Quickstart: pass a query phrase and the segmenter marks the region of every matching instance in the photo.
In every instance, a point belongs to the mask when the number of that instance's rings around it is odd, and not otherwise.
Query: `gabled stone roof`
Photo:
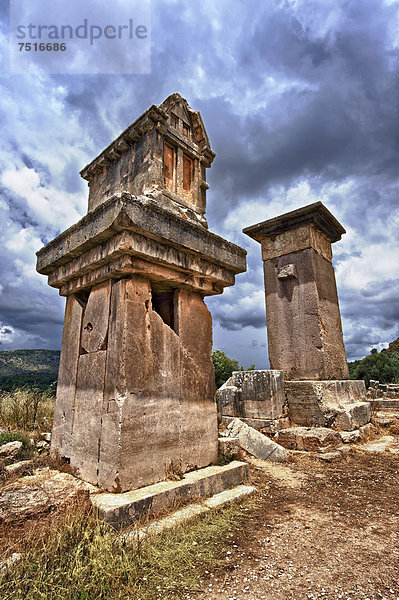
[[[182,103],[191,121],[195,138],[194,143],[202,156],[207,166],[210,166],[216,154],[211,150],[209,141],[202,118],[199,112],[192,110],[187,101],[177,93],[173,93],[161,105],[153,105],[149,108],[127,128],[106,148],[92,161],[80,171],[80,175],[85,179],[89,181],[93,178],[96,172],[101,172],[105,166],[116,160],[132,145],[148,132],[157,127],[167,124],[169,116],[176,104]]]

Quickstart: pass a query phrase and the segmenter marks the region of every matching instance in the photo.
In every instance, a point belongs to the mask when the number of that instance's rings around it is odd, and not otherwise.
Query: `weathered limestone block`
[[[242,448],[257,458],[264,460],[270,460],[274,462],[283,462],[289,459],[289,454],[283,447],[255,429],[236,418],[227,426],[226,432],[226,436],[237,437]]]
[[[273,420],[283,416],[285,399],[283,372],[274,370],[255,370],[253,371],[239,371],[233,372],[232,376],[219,388],[218,393],[219,410],[222,416],[231,416],[249,419]]]
[[[106,349],[109,316],[111,287],[111,280],[93,287],[90,292],[87,304],[84,313],[84,318],[82,327],[81,344],[82,349],[88,353]]]
[[[296,427],[292,428],[288,428],[280,431],[277,436],[277,442],[287,449],[306,451],[317,451],[321,448],[335,448],[341,445],[342,441],[339,433],[330,429],[322,427],[313,427],[309,428],[303,427]]]
[[[341,438],[343,443],[345,443],[349,444],[358,442],[361,438],[361,433],[358,429],[353,431],[344,431],[340,432]]]
[[[345,230],[321,202],[313,204],[247,228],[242,231],[261,243],[265,283],[268,343],[271,368],[283,370],[285,379],[299,380],[318,379],[345,379],[349,377],[340,316],[334,271],[331,261],[332,256],[331,243],[340,239]]]
[[[58,376],[51,445],[53,452],[58,453],[63,457],[70,458],[71,452],[71,441],[74,413],[77,373],[80,350],[80,341],[83,311],[83,306],[73,294],[67,298],[65,312],[63,333]]]
[[[287,381],[285,386],[290,418],[296,424],[309,427],[316,426],[326,426],[349,431],[357,428],[369,422],[371,417],[371,410],[370,403],[366,401],[366,391],[364,381],[354,381],[350,380],[338,381]]]
[[[15,457],[18,453],[20,450],[22,446],[22,442],[20,441],[11,441],[0,446],[0,457],[11,458]]]
[[[70,462],[72,467],[76,469],[81,478],[91,483],[97,484],[98,457],[101,435],[101,426],[103,406],[103,397],[106,357],[106,351],[99,351],[88,354],[83,354],[79,356],[74,416],[73,420],[72,443]]]
[[[35,469],[35,474],[23,477],[14,482],[8,484],[2,488],[0,496],[0,522],[6,523],[19,522],[23,519],[34,518],[57,508],[83,492],[88,494],[98,490],[89,484],[81,481],[72,475],[47,468]]]
[[[152,298],[150,282],[140,276],[114,283],[112,294],[108,354],[105,387],[105,399],[101,438],[98,483],[104,488],[117,491],[149,485],[164,478],[170,465],[178,466],[183,472],[191,468],[205,466],[217,459],[217,420],[216,407],[213,401],[214,387],[213,365],[211,359],[211,321],[209,312],[201,297],[192,292],[182,290],[176,309],[180,336],[152,309]],[[135,329],[135,337],[127,334]],[[154,456],[163,457],[154,461]]]
[[[285,416],[277,419],[248,418],[240,417],[243,422],[257,430],[263,432],[261,433],[274,434],[276,433],[281,429],[289,425],[289,418]],[[221,416],[221,423],[226,426],[236,417],[230,416]]]
[[[238,456],[240,450],[239,437],[218,437],[219,452],[219,456],[220,456],[229,461]]]
[[[90,496],[93,506],[97,509],[99,516],[117,528],[138,520],[149,510],[153,515],[170,507],[181,499],[189,499],[193,497],[200,497],[205,498],[240,485],[248,479],[249,473],[249,467],[245,462],[233,461],[227,465],[221,466],[211,466],[185,474],[181,480],[175,481],[163,481],[140,489],[118,494],[102,493]]]

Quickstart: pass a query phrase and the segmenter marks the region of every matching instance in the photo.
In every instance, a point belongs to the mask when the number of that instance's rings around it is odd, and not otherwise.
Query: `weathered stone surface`
[[[233,502],[239,501],[257,492],[256,487],[245,485],[238,485],[232,489],[226,490],[215,495],[205,500],[203,504],[191,504],[175,512],[171,515],[160,520],[152,521],[149,525],[137,530],[130,531],[126,534],[122,534],[118,537],[124,544],[143,539],[148,535],[156,535],[168,530],[185,524],[195,518],[214,509],[219,509]]]
[[[150,193],[157,196],[164,187],[168,197],[162,200],[166,203],[169,199],[169,205],[177,204],[188,213],[193,212],[199,221],[205,224],[206,194],[205,168],[209,168],[215,156],[211,149],[204,125],[198,112],[191,109],[186,100],[178,94],[172,94],[159,106],[152,106],[132,124],[97,157],[81,171],[81,175],[90,182],[89,201],[89,212],[104,201],[104,188],[111,194],[125,189],[135,194]]]
[[[336,448],[341,445],[342,441],[339,433],[330,429],[322,427],[313,427],[309,428],[303,427],[294,427],[282,430],[278,433],[277,438],[278,443],[284,447],[292,450],[313,451],[318,451],[319,449],[328,447]]]
[[[188,473],[179,481],[165,481],[136,490],[119,494],[100,494],[91,496],[91,501],[97,510],[100,517],[114,526],[119,527],[139,519],[145,512],[149,511],[154,514],[172,506],[178,500],[199,497],[205,498],[242,484],[248,477],[249,471],[247,463],[235,461],[223,466],[213,466]]]
[[[101,434],[103,406],[103,397],[106,357],[106,350],[87,354],[83,354],[79,357],[75,404],[70,461],[72,467],[76,469],[81,478],[93,484],[97,484],[98,456]]]
[[[332,451],[330,452],[320,453],[319,456],[320,459],[326,462],[331,462],[334,460],[341,458],[342,454],[338,451]]]
[[[272,419],[250,418],[240,417],[240,421],[241,420],[248,425],[259,431],[264,432],[264,431],[271,434],[277,433],[281,428],[289,426],[289,421],[287,417],[283,417],[278,419]],[[221,419],[222,424],[227,426],[235,417],[231,416],[222,416]]]
[[[374,399],[367,397],[367,399],[370,403],[373,409],[382,410],[399,410],[399,398],[387,398],[383,397]]]
[[[14,441],[6,443],[0,446],[0,457],[11,458],[12,458],[18,454],[18,453],[22,447],[22,442],[20,441]]]
[[[69,295],[80,289],[90,287],[103,280],[136,272],[136,260],[148,257],[150,265],[158,262],[175,270],[175,277],[185,281],[185,285],[209,295],[222,293],[224,286],[234,284],[234,275],[246,269],[246,251],[197,225],[173,214],[150,198],[144,197],[135,197],[125,193],[119,197],[111,198],[59,236],[38,252],[37,271],[50,276],[49,284],[54,287],[61,288],[61,293]],[[114,274],[109,267],[115,255],[96,252],[96,263],[90,262],[90,255],[85,262],[76,259],[85,257],[86,253],[123,231],[139,233],[146,243],[141,250],[133,247],[119,250],[118,255],[134,256],[119,273],[116,268]],[[89,273],[96,265],[105,267],[96,280],[88,277]],[[175,250],[179,251],[181,257],[185,257],[186,264],[176,265],[177,255]],[[154,244],[153,237],[154,230],[161,239],[161,245]],[[85,278],[82,285],[78,282],[80,277]],[[142,265],[139,261],[138,270],[142,273]],[[72,284],[64,289],[66,280]],[[57,273],[57,269],[62,266],[64,268]],[[147,254],[146,245],[150,248]],[[104,251],[109,247],[103,246]]]
[[[219,437],[218,440],[219,456],[223,457],[227,460],[231,460],[237,456],[239,452],[240,448],[239,439],[238,437]]]
[[[83,310],[83,306],[74,295],[67,297],[66,303],[61,351],[57,385],[57,389],[52,434],[52,444],[51,446],[53,453],[57,453],[64,457],[69,458],[71,454],[71,441],[75,404],[75,400],[77,373],[80,348],[80,341]]]
[[[285,402],[283,371],[265,370],[255,370],[253,371],[239,371],[233,372],[232,376],[219,388],[218,393],[219,410],[222,416],[231,416],[249,419],[256,419],[273,420],[283,416],[283,409]]]
[[[45,468],[37,469],[34,475],[25,477],[3,487],[0,491],[0,521],[7,523],[24,518],[30,518],[49,511],[65,503],[80,491],[95,492],[96,488],[68,474]]]
[[[344,431],[340,432],[341,438],[343,443],[356,443],[360,441],[361,439],[361,433],[358,429],[353,431]]]
[[[250,427],[238,419],[236,417],[228,426],[225,433],[233,437],[238,437],[240,445],[242,448],[257,458],[264,460],[270,460],[274,462],[283,462],[289,459],[289,453],[280,445],[258,431]]]
[[[92,288],[84,312],[81,337],[81,347],[88,353],[106,349],[107,341],[110,306],[111,284],[111,280],[107,281]]]
[[[364,381],[356,381],[346,380],[340,381],[333,380],[329,381],[289,381],[285,383],[286,394],[291,420],[298,425],[309,426],[335,427],[344,430],[352,430],[369,422],[371,417],[371,408],[369,403],[365,401],[366,393]]]
[[[29,470],[33,464],[33,460],[22,460],[24,461],[19,461],[10,465],[5,466],[5,470],[6,472],[9,476],[23,473],[25,471],[29,471]]]
[[[268,260],[305,249],[312,248],[316,250],[319,254],[331,262],[332,254],[331,243],[325,234],[316,229],[312,224],[306,224],[294,229],[290,229],[282,232],[271,238],[265,238],[262,242],[262,260]]]
[[[109,342],[105,386],[105,399],[100,448],[98,484],[106,489],[120,491],[145,486],[163,479],[171,464],[183,471],[208,465],[217,460],[217,415],[214,400],[214,373],[211,358],[211,317],[201,297],[186,290],[181,290],[176,306],[177,333],[152,309],[151,286],[148,280],[137,277],[115,283],[112,294]],[[134,330],[135,336],[127,335]]]
[[[374,380],[370,380],[370,386],[367,392],[368,399],[376,400],[377,402],[380,400],[397,400],[395,407],[399,407],[399,384],[382,384],[378,381]]]
[[[391,451],[396,454],[399,450],[399,445],[395,443],[395,438],[392,436],[384,436],[375,440],[359,445],[358,449],[365,452],[376,453],[378,454],[387,451]]]
[[[264,266],[268,343],[271,368],[282,370],[286,379],[300,380],[315,379],[344,379],[349,377],[342,331],[334,271],[331,262],[331,242],[337,241],[345,231],[322,203],[319,202],[248,228],[243,231],[261,243]]]

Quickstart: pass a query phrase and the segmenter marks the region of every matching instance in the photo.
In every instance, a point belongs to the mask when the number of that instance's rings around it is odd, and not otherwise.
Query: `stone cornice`
[[[129,272],[144,272],[136,261],[142,259],[153,264],[159,263],[159,278],[171,278],[166,269],[179,273],[177,280],[202,291],[204,295],[220,293],[226,285],[233,285],[235,274],[246,271],[246,251],[241,248],[206,230],[202,226],[179,217],[145,196],[136,197],[125,192],[112,197],[37,252],[37,269],[39,273],[49,275],[49,283],[55,287],[63,287],[64,293],[73,293],[78,285],[70,281],[80,277],[79,288],[90,287],[99,277],[116,276]],[[124,257],[124,270],[112,275],[112,262],[117,265]],[[95,269],[97,273],[96,278],[89,274]],[[117,238],[122,232],[125,237]]]
[[[310,224],[326,236],[331,243],[338,241],[346,231],[338,221],[321,202],[317,202],[284,214],[280,216],[257,224],[243,229],[243,233],[260,242],[266,238],[273,237],[290,230],[298,228],[304,225]]]

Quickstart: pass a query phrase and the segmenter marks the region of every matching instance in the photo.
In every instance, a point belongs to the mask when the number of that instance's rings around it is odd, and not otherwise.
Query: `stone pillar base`
[[[371,405],[366,400],[366,390],[364,381],[342,380],[334,380],[314,381],[308,380],[306,381],[285,381],[285,388],[290,418],[292,422],[298,425],[308,427],[332,427],[345,431],[351,431],[369,422],[371,417]]]
[[[218,390],[218,398],[219,412],[223,421],[227,417],[237,417],[256,429],[274,429],[277,420],[284,416],[285,402],[284,383],[283,372],[278,370],[255,370],[251,371],[235,371],[232,375]]]

